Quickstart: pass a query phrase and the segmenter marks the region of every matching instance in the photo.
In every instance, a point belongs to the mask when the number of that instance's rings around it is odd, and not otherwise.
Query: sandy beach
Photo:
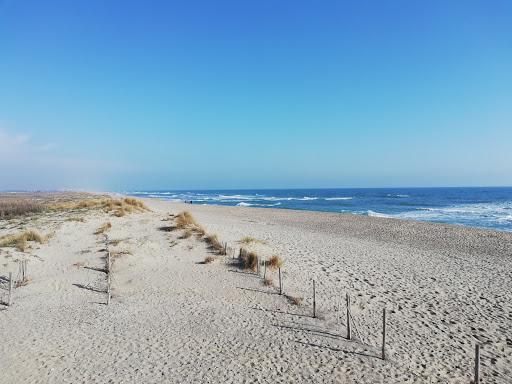
[[[8,273],[18,274],[19,260],[28,260],[28,282],[14,290],[12,306],[0,305],[0,383],[470,383],[473,377],[475,345],[481,344],[481,383],[510,383],[512,375],[512,233],[437,224],[343,214],[241,207],[207,206],[143,199],[151,211],[130,213],[120,217],[97,209],[43,213],[28,217],[0,220],[0,237],[32,229],[49,238],[41,244],[30,241],[24,253],[14,247],[0,247],[0,301],[7,301]],[[266,269],[270,285],[265,285],[261,276],[239,267],[237,259],[240,247],[256,252],[264,261],[277,254],[284,262],[282,268],[283,295],[279,295],[277,270]],[[208,234],[214,234],[229,247],[226,256],[216,255],[196,233],[187,238],[182,229],[176,228],[174,214],[188,210]],[[112,253],[112,300],[107,307],[105,261],[107,249]],[[387,310],[386,359],[381,358],[382,309]],[[347,340],[346,293],[351,296],[352,340]],[[316,318],[312,317],[312,280],[316,286]],[[112,228],[95,234],[108,221]],[[214,258],[213,263],[203,263],[208,255]]]

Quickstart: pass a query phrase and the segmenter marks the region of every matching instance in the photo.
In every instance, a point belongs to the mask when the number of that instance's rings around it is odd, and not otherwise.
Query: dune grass
[[[274,254],[271,258],[266,261],[266,265],[271,269],[276,269],[281,268],[284,262],[283,261],[279,256],[275,255]]]
[[[24,200],[7,199],[5,200],[0,200],[0,219],[9,219],[21,216],[25,216],[42,212],[44,209],[44,205],[36,201]]]
[[[205,229],[200,225],[197,222],[191,214],[187,211],[183,211],[174,217],[176,224],[176,228],[191,232],[195,234],[199,237],[202,237],[206,235]],[[183,237],[186,238],[188,237]]]
[[[94,198],[92,199],[87,199],[75,201],[76,200],[56,203],[49,206],[49,209],[55,211],[71,211],[94,210],[102,210],[107,213],[111,213],[117,217],[122,217],[131,213],[151,211],[141,200],[130,198],[117,199],[109,198]]]
[[[211,256],[207,256],[207,258],[206,256],[203,262],[204,264],[208,264],[211,263],[215,261],[215,258]]]
[[[97,235],[102,234],[108,231],[112,228],[112,224],[110,222],[106,222],[93,233]]]
[[[241,263],[243,268],[246,269],[250,270],[255,271],[257,267],[258,255],[254,252],[244,252],[241,257]]]
[[[300,306],[302,304],[303,300],[303,298],[302,297],[288,296],[290,295],[286,296],[289,301],[292,305]]]
[[[217,235],[213,234],[212,235],[208,235],[204,237],[205,242],[211,247],[211,249],[219,254],[223,254],[224,250],[224,246],[222,245],[218,239]]]
[[[21,233],[13,235],[8,235],[0,238],[0,247],[16,247],[19,251],[24,252],[28,247],[28,241],[36,242],[41,244],[45,242],[46,238],[38,233],[37,231],[33,230],[27,230]]]
[[[259,243],[264,244],[264,241],[260,240],[250,236],[246,236],[239,240],[240,245],[241,244],[248,245],[252,243]]]
[[[82,217],[70,217],[66,219],[66,221],[73,222],[79,222],[84,223],[85,221],[86,220]]]

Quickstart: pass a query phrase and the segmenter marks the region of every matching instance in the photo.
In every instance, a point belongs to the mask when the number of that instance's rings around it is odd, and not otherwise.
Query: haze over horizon
[[[0,1],[0,190],[86,189],[91,190],[309,188],[350,187],[512,186],[512,22],[512,3],[507,1],[425,2],[398,1],[391,3],[346,1],[298,2],[170,2],[32,1]]]

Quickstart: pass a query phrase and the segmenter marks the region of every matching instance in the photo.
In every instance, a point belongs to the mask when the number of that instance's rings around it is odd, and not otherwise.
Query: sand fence
[[[371,343],[364,337],[352,312],[352,302],[350,293],[346,293],[345,300],[345,311],[338,308],[340,314],[338,318],[346,317],[346,339],[360,342],[364,345],[372,347],[380,350],[380,356],[375,356],[385,361],[390,359],[386,353],[387,312],[386,307],[382,308],[382,316],[381,331],[380,335],[367,335],[375,340],[379,339],[381,345],[376,345]],[[511,377],[486,364],[484,371],[482,368],[482,357],[493,364],[500,356],[488,350],[484,350],[482,343],[476,343],[474,356],[468,358],[473,360],[473,371],[468,375],[472,378],[468,383],[475,384],[484,382],[482,373],[485,371],[487,377],[491,378],[499,378],[508,382]],[[311,288],[311,297],[312,301],[311,318],[317,318],[317,295],[316,282],[313,278]],[[255,272],[257,276],[265,280],[267,272],[267,263],[258,256]],[[279,295],[289,298],[284,292],[284,278],[280,266],[278,269],[278,287]],[[238,259],[242,259],[247,256],[249,252],[243,248],[239,248]],[[342,312],[346,312],[343,316]],[[233,252],[232,257],[235,257]]]

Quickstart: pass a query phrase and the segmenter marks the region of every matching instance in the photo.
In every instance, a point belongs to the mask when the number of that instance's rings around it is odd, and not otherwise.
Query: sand
[[[12,248],[0,248],[1,301],[6,299],[6,276],[9,271],[17,272],[17,259],[28,259],[30,283],[15,290],[12,307],[0,306],[0,383],[426,383],[470,383],[472,376],[475,343],[482,343],[481,383],[511,383],[512,371],[512,234],[446,225],[350,215],[253,208],[205,206],[146,200],[152,211],[117,217],[96,210],[80,214],[84,222],[67,220],[76,213],[44,214],[31,219],[0,221],[0,236],[31,227],[51,236],[46,244],[33,244],[24,254]],[[267,271],[275,286],[265,286],[257,274],[240,269],[231,256],[213,256],[205,243],[194,236],[180,240],[183,230],[162,231],[175,223],[168,216],[188,209],[209,233],[214,233],[232,249],[240,248],[239,240],[248,235],[258,240],[246,246],[266,259],[275,253],[283,258],[283,295],[277,294],[277,271]],[[106,220],[111,222],[109,250],[117,253],[113,266],[112,303],[106,306],[105,236],[93,234]],[[357,330],[353,329],[354,340],[346,340],[345,294],[351,294],[351,308]],[[387,360],[381,360],[381,309],[387,308]],[[312,318],[311,279],[317,282],[317,318]],[[207,255],[216,257],[214,263],[202,264]],[[301,305],[293,305],[291,298],[302,298]]]

